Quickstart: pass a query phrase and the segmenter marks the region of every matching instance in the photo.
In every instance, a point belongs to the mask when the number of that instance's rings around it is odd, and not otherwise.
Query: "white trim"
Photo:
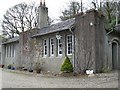
[[[72,42],[73,44],[72,38],[72,34],[68,35],[67,36],[67,55],[73,55],[72,54],[72,49],[70,54],[68,52],[68,44],[71,44],[70,48],[71,47],[72,48]],[[69,43],[68,42],[68,37],[71,36],[71,39]]]
[[[50,56],[54,56],[54,39],[52,38],[50,38]],[[53,41],[52,42],[52,40],[53,40]]]
[[[47,56],[47,48],[48,48],[48,45],[47,45],[47,39],[45,39],[43,40],[43,49],[44,51],[43,51],[43,55],[45,57]],[[45,42],[46,41],[46,42]],[[46,49],[46,50],[45,50]],[[45,52],[46,51],[46,52]],[[46,54],[45,53],[46,53]]]
[[[12,45],[10,43],[10,57],[12,57]]]
[[[58,56],[62,56],[62,55],[63,51],[62,53],[63,50],[62,51],[63,47],[62,45],[61,48],[62,48],[61,51],[62,52],[60,55],[59,51],[60,53],[60,44],[63,45],[62,42],[62,36],[61,39],[56,39],[58,40],[58,45],[57,43],[58,47],[57,45],[58,49],[57,53],[58,51]],[[61,40],[61,43],[60,41]]]
[[[15,57],[15,44],[13,44],[12,47],[12,57]]]
[[[5,53],[6,55],[4,56],[8,57],[8,46],[6,44],[5,49]]]

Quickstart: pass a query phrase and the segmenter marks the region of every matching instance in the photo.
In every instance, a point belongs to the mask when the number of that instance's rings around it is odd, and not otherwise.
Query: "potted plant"
[[[13,64],[10,64],[6,67],[9,69],[11,69],[12,65]]]
[[[33,64],[32,62],[31,65],[29,69],[29,72],[33,72],[32,66]]]
[[[15,67],[13,66],[12,65],[11,70],[15,70]]]
[[[3,63],[2,65],[0,65],[1,68],[5,68],[4,67]]]
[[[36,71],[36,73],[40,73],[41,71],[40,63],[36,63],[35,69]]]
[[[2,65],[2,68],[4,68],[4,65]]]

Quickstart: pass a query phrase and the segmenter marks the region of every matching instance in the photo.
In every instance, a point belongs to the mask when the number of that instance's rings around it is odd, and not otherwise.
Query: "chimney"
[[[38,8],[38,28],[40,29],[47,26],[48,24],[48,9],[45,4],[45,0],[44,1],[43,3],[42,0],[40,2],[40,6]]]
[[[44,1],[43,6],[46,6],[45,1],[45,0]]]
[[[40,2],[40,6],[42,6],[42,0]]]

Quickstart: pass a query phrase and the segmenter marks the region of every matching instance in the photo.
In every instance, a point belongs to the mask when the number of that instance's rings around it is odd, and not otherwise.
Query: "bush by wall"
[[[63,72],[67,72],[65,73],[73,72],[73,66],[69,58],[67,57],[66,57],[63,64],[62,63],[61,70]]]

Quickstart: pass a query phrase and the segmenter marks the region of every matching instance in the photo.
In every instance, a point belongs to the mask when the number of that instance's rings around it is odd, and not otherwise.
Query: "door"
[[[113,42],[112,45],[112,67],[113,69],[117,69],[118,67],[118,59],[117,61],[118,57],[118,52],[116,51],[118,51],[117,47],[117,43]]]

